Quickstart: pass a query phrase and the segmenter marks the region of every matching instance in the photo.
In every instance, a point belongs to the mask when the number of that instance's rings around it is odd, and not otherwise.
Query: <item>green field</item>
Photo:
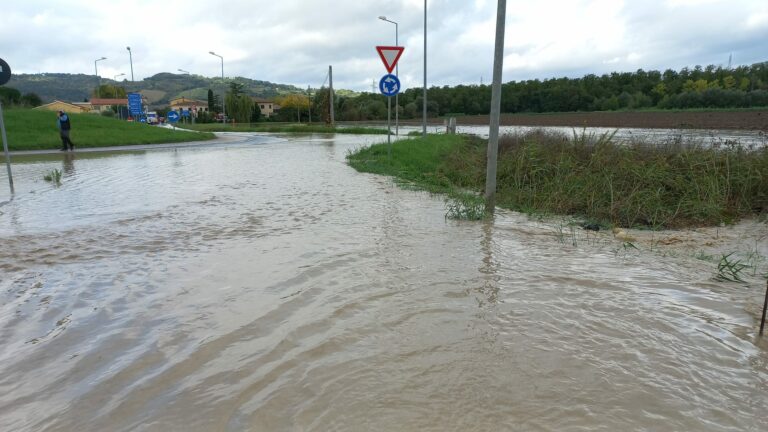
[[[670,228],[727,224],[751,215],[768,215],[768,147],[749,150],[736,145],[715,149],[702,146],[654,145],[640,143],[625,145],[614,142],[611,135],[563,134],[535,131],[524,135],[501,137],[499,149],[496,202],[498,206],[528,213],[570,215],[608,226]],[[433,135],[423,139],[400,140],[393,145],[391,158],[386,143],[363,148],[348,156],[349,165],[360,171],[389,175],[426,190],[455,196],[457,192],[471,191],[477,198],[484,189],[487,141],[467,136]]]
[[[220,123],[204,123],[206,124],[184,125],[178,126],[195,131],[220,132],[228,131],[245,132],[286,133],[297,133],[295,134],[308,133],[371,134],[387,134],[387,129],[364,127],[330,127],[320,124],[308,125],[310,124],[281,124],[259,123],[252,124],[224,125]]]
[[[128,122],[92,114],[70,114],[72,127],[71,138],[76,148],[85,148],[184,142],[206,140],[214,138],[214,134],[185,131],[175,131],[139,123]],[[3,110],[10,151],[34,150],[56,150],[62,146],[57,127],[57,113],[49,111],[21,109]]]

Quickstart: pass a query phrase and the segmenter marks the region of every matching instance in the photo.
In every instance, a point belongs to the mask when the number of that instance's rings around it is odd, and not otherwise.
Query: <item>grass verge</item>
[[[179,127],[197,131],[218,132],[256,132],[279,133],[328,133],[351,134],[388,134],[386,129],[363,127],[330,127],[322,125],[296,124],[271,124],[267,123],[224,125],[217,123],[205,123],[207,124],[183,125]]]
[[[214,134],[185,131],[175,131],[139,123],[129,122],[92,114],[69,114],[72,125],[71,138],[77,148],[84,148],[183,142],[206,140],[215,138]],[[10,151],[33,150],[56,150],[62,146],[57,127],[57,113],[49,111],[24,109],[9,109],[4,112]]]
[[[634,143],[626,145],[615,143],[612,135],[564,134],[535,131],[526,134],[502,137],[499,145],[497,206],[529,213],[572,215],[608,226],[643,227],[658,229],[716,225],[733,222],[748,215],[768,213],[768,147],[750,151],[735,144],[716,149],[699,146],[682,146],[675,144]],[[375,145],[348,155],[349,165],[361,171],[390,175],[429,191],[454,194],[458,191],[483,191],[485,181],[486,141],[467,136],[433,135],[423,139],[402,140],[393,145],[391,159],[386,144]]]
[[[390,149],[388,144],[379,144],[362,148],[346,156],[350,165],[359,171],[394,176],[401,186],[425,190],[432,193],[442,193],[447,195],[446,204],[446,216],[450,218],[476,220],[485,217],[483,198],[466,188],[475,184],[464,182],[466,174],[450,168],[447,163],[453,159],[453,154],[466,146],[466,138],[456,135],[429,135],[425,138],[397,140],[393,142]]]

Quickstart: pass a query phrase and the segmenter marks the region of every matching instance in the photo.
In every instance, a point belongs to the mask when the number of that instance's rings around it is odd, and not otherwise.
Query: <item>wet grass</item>
[[[179,125],[179,127],[197,131],[218,132],[255,132],[278,133],[291,133],[300,134],[309,133],[370,134],[387,134],[387,129],[364,127],[333,127],[317,124],[312,125],[306,124],[274,124],[266,123],[223,125],[220,123],[205,123],[207,124],[183,125]]]
[[[702,146],[682,146],[674,142],[655,144],[637,142],[622,145],[614,141],[612,134],[596,135],[575,132],[571,135],[539,131],[501,138],[499,148],[497,206],[529,213],[570,215],[593,221],[604,226],[642,227],[655,229],[730,224],[745,216],[768,213],[768,147],[751,151],[734,144],[715,149]],[[402,140],[393,145],[391,160],[387,155],[386,143],[362,149],[348,156],[349,164],[360,171],[396,176],[432,192],[453,193],[458,190],[480,192],[484,189],[487,142],[476,137],[443,135],[432,135],[425,139]]]
[[[71,138],[77,148],[84,148],[197,141],[215,138],[214,134],[183,131],[175,131],[139,123],[128,122],[93,114],[70,114],[72,126]],[[58,150],[61,146],[57,124],[57,113],[49,111],[24,109],[12,109],[4,111],[10,151],[31,150]]]
[[[465,138],[457,135],[428,135],[426,139],[422,138],[393,141],[391,151],[386,143],[362,148],[347,155],[347,159],[350,165],[359,171],[396,177],[399,182],[407,187],[424,190],[429,192],[446,194],[446,216],[451,218],[476,220],[485,217],[484,203],[480,195],[472,192],[475,185],[462,182],[464,174],[448,168],[446,164],[451,158],[451,154],[465,145]]]
[[[57,169],[54,169],[49,172],[43,176],[44,181],[52,182],[52,183],[57,186],[61,185],[61,179],[62,175],[61,171]]]

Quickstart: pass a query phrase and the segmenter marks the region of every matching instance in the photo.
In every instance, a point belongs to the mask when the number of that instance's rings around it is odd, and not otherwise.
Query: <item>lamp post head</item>
[[[381,20],[385,20],[385,21],[387,20],[386,16],[382,16],[384,15],[377,17]]]
[[[129,51],[131,51],[131,50],[130,46],[129,46],[125,48]]]
[[[105,60],[108,58],[104,57],[99,58],[101,59],[95,60],[98,61]]]

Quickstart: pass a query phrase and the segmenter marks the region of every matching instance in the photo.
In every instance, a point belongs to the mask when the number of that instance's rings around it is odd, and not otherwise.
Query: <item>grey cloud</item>
[[[225,74],[304,86],[321,84],[329,64],[334,65],[336,86],[370,91],[369,83],[385,73],[373,46],[394,42],[394,26],[376,19],[381,14],[399,22],[400,43],[407,47],[399,69],[406,86],[421,86],[422,62],[423,2],[409,0],[375,1],[262,1],[231,0],[225,6],[212,2],[187,1],[182,8],[168,2],[137,0],[116,2],[15,0],[5,5],[0,20],[0,54],[18,72],[61,72],[93,74],[93,59],[106,55],[110,60],[99,63],[99,73],[106,77],[130,71],[125,45],[132,45],[137,78],[183,69],[206,76],[218,76],[220,64],[207,53],[211,49],[225,56]],[[625,70],[678,68],[697,64],[724,63],[731,52],[740,64],[766,60],[760,45],[768,35],[768,25],[746,28],[749,15],[767,11],[763,1],[745,0],[730,3],[720,2],[671,8],[668,1],[626,1],[613,22],[585,22],[580,24],[596,30],[611,23],[624,29],[615,47],[598,50],[589,44],[596,41],[578,41],[551,23],[561,13],[556,0],[539,0],[548,16],[519,16],[522,3],[508,2],[507,25],[507,55],[527,60],[525,65],[506,64],[505,80],[569,76]],[[432,85],[450,85],[490,81],[493,51],[492,30],[496,1],[430,0],[428,26],[429,80]],[[519,32],[523,23],[553,36],[547,42]],[[467,32],[473,27],[488,28],[488,40],[469,37]],[[36,25],[34,17],[51,16],[47,23]],[[587,8],[592,0],[567,3]],[[618,57],[616,64],[605,62]]]

